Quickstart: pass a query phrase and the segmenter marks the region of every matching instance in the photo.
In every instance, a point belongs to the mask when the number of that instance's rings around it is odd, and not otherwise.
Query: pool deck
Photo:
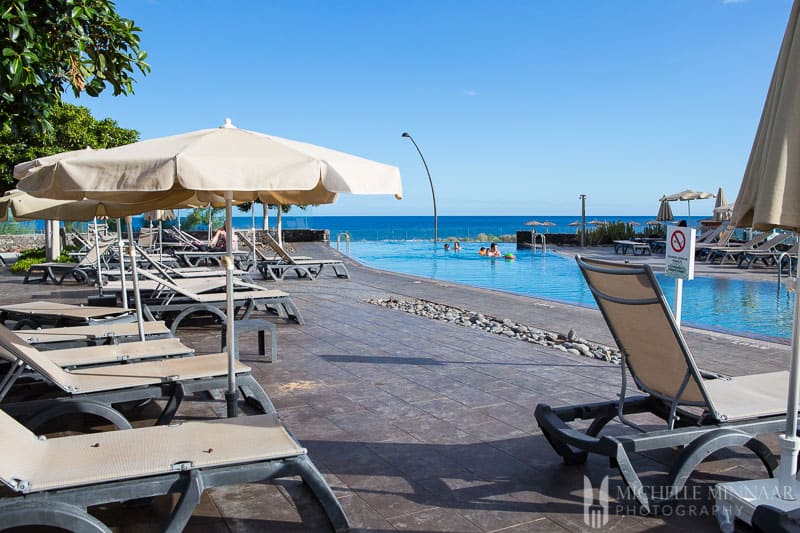
[[[592,341],[614,345],[598,311],[526,297],[375,270],[347,260],[352,279],[343,281],[324,274],[315,281],[289,279],[279,284],[263,282],[291,293],[307,322],[302,326],[278,323],[278,363],[271,364],[256,354],[255,339],[242,338],[241,355],[274,402],[286,427],[297,437],[337,493],[355,531],[591,531],[583,520],[583,474],[587,474],[595,486],[609,474],[612,488],[620,486],[619,474],[596,456],[580,467],[565,467],[542,436],[532,414],[538,402],[559,405],[614,399],[620,383],[620,367],[497,335],[366,304],[368,298],[390,296],[426,299],[565,334],[569,328]],[[304,486],[292,479],[209,491],[191,520],[187,531],[326,531],[326,520]],[[702,367],[735,375],[784,369],[789,346],[687,328],[684,335]],[[612,503],[608,531],[718,531],[706,498],[700,506],[679,516],[655,517],[620,511]],[[691,482],[704,490],[719,481],[763,476],[757,461],[743,453],[729,452],[705,462]],[[86,301],[87,288],[22,285],[20,277],[4,274],[0,276],[0,291],[6,304],[45,298],[72,303]],[[149,531],[169,501],[156,499],[145,514],[140,508],[101,510],[103,519],[126,530]],[[187,328],[179,336],[202,353],[219,347],[219,331],[212,328]],[[222,416],[224,404],[200,397],[180,409],[184,417]],[[662,472],[674,454],[660,453],[643,456],[636,465],[647,471]],[[319,244],[297,245],[298,254],[336,256],[336,251]],[[608,250],[594,250],[593,254],[608,255]]]

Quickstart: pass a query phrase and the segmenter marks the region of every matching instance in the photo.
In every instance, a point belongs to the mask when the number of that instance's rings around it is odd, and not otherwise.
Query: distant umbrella
[[[596,226],[601,225],[605,225],[609,223],[610,222],[602,220],[596,219],[593,220],[587,223],[588,224],[594,225]]]
[[[662,198],[659,209],[657,215],[657,222],[671,221],[675,219],[671,209],[670,205],[666,199]]]
[[[569,226],[580,226],[581,224],[581,222],[579,221],[575,221],[570,223],[566,224]]]
[[[635,221],[631,221],[626,224],[633,226],[638,226],[641,224]]]
[[[711,193],[692,190],[688,189],[677,193],[660,198],[662,202],[681,201],[686,201],[687,203],[689,227],[691,227],[691,215],[690,202],[693,200],[706,199],[715,197],[715,195]]]
[[[524,223],[525,226],[542,226],[545,224],[542,222],[540,222],[536,220],[532,220]]]
[[[727,207],[728,203],[724,192],[722,187],[719,187],[714,208],[713,215],[714,220],[720,221],[723,220],[728,220],[730,217],[730,210],[726,209],[721,209],[719,208]],[[729,217],[725,218],[726,211]]]
[[[553,222],[549,221],[545,221],[541,223],[541,225],[546,227],[546,233],[549,233],[549,227],[552,227],[557,225]]]
[[[647,222],[646,221],[646,225],[651,226],[660,226],[661,224],[661,222],[657,220],[651,220]]]

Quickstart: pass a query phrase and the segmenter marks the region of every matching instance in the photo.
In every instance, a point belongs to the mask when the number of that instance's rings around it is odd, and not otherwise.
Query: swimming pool
[[[366,265],[385,270],[527,295],[567,303],[597,308],[595,302],[573,258],[562,254],[515,250],[513,244],[500,245],[503,252],[513,251],[518,257],[513,261],[480,257],[477,252],[482,243],[464,243],[461,252],[445,251],[429,242],[401,241],[360,241],[351,243],[350,255]],[[779,290],[776,283],[702,277],[684,283],[682,320],[684,324],[701,328],[737,333],[745,336],[790,339],[792,325],[792,298],[782,286]],[[672,303],[674,280],[658,274],[658,279],[667,298]]]

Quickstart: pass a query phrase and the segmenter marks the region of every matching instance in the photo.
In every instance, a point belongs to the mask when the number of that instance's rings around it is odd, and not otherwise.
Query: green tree
[[[34,133],[30,132],[15,135],[8,131],[0,132],[0,187],[3,192],[14,187],[13,168],[15,164],[47,155],[89,147],[97,149],[117,146],[136,142],[140,136],[138,130],[120,128],[115,120],[108,118],[96,120],[87,108],[68,104],[57,104],[51,116],[52,128],[49,132]]]
[[[140,49],[139,27],[131,20],[120,17],[112,0],[0,0],[0,15],[3,25],[0,29],[0,132],[46,131],[50,129],[49,115],[61,100],[61,96],[69,87],[76,98],[83,93],[96,97],[109,85],[115,95],[133,94],[133,73],[137,68],[144,76],[150,71],[145,52]]]

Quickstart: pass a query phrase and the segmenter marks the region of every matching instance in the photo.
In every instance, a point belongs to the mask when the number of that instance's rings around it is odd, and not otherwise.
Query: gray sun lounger
[[[25,303],[0,306],[0,324],[6,325],[9,320],[15,322],[13,329],[36,328],[43,326],[65,326],[118,323],[131,322],[135,320],[133,310],[114,307],[88,306],[83,306],[43,301],[34,301]]]
[[[294,272],[300,278],[314,279],[318,277],[325,266],[330,266],[337,278],[349,279],[349,273],[343,261],[333,259],[293,258],[269,233],[264,233],[264,239],[279,257],[273,260],[259,260],[257,267],[266,280],[281,281],[287,273]]]
[[[134,322],[95,325],[26,330],[15,330],[15,334],[29,344],[34,345],[39,349],[52,349],[70,346],[116,344],[139,340],[139,333],[138,324]],[[146,321],[144,325],[145,339],[152,340],[171,337],[172,333],[163,321]]]
[[[784,428],[788,371],[728,378],[700,371],[674,319],[663,294],[649,265],[623,264],[577,257],[577,261],[623,357],[620,399],[596,403],[556,407],[539,403],[534,414],[546,438],[566,464],[583,464],[590,453],[609,457],[641,505],[649,511],[654,504],[664,503],[676,497],[697,465],[715,451],[732,446],[744,446],[756,454],[771,474],[777,462],[767,446],[755,437],[760,434],[778,432]],[[632,455],[674,447],[684,447],[670,469],[666,485],[651,493],[646,491],[636,470]],[[654,417],[646,417],[647,428],[633,419],[642,412],[663,419],[664,426],[652,427]],[[643,395],[627,397],[628,372]],[[614,419],[621,423],[612,434],[600,435],[604,427]],[[592,421],[583,432],[569,424],[577,420]]]
[[[241,483],[257,483],[277,478],[299,476],[312,491],[335,531],[346,531],[350,525],[336,497],[303,448],[272,414],[206,421],[190,421],[172,425],[42,439],[0,410],[0,437],[4,445],[4,452],[0,458],[0,480],[9,490],[0,495],[0,523],[7,528],[27,526],[64,528],[72,531],[105,532],[110,530],[98,519],[87,512],[88,507],[178,493],[177,503],[163,529],[172,533],[183,530],[206,489]]]
[[[99,248],[99,252],[92,246],[78,263],[69,263],[47,262],[31,265],[28,269],[23,280],[23,284],[34,283],[43,283],[50,279],[54,284],[61,285],[69,277],[80,283],[90,284],[97,279],[97,261],[111,249],[111,243],[104,243]]]
[[[181,285],[159,277],[150,272],[141,271],[140,276],[155,282],[165,291],[147,299],[146,305],[156,315],[177,314],[172,321],[171,328],[174,333],[184,318],[196,313],[207,313],[217,316],[224,322],[227,318],[223,312],[227,304],[226,292],[197,293]],[[292,320],[302,325],[304,322],[301,314],[288,293],[279,290],[267,289],[254,285],[250,285],[234,291],[234,303],[240,319],[247,319],[253,311],[260,307],[272,310],[287,321]],[[220,286],[221,291],[225,288]]]
[[[0,406],[12,415],[26,417],[26,424],[34,430],[46,422],[70,413],[92,414],[104,419],[121,429],[132,427],[127,419],[112,406],[122,402],[163,399],[167,402],[157,421],[158,425],[169,423],[186,396],[196,392],[206,392],[227,387],[228,355],[223,353],[76,369],[68,371],[57,364],[47,355],[51,352],[42,352],[22,340],[4,326],[0,326],[0,356],[13,364],[0,385]],[[237,377],[237,383],[246,400],[253,402],[265,413],[275,413],[275,408],[267,395],[252,375],[248,366],[236,361],[234,367]],[[32,370],[42,381],[27,382]]]
[[[613,240],[615,254],[619,254],[621,252],[624,256],[629,250],[634,255],[651,255],[652,253],[651,247],[649,243],[629,240]]]
[[[774,250],[775,247],[794,236],[790,233],[780,233],[767,238],[767,235],[762,235],[762,239],[754,244],[749,245],[746,243],[737,247],[725,247],[712,250],[708,255],[707,262],[714,264],[718,259],[718,264],[724,264],[729,259],[738,264],[740,256],[749,251],[755,251],[757,252]],[[756,241],[754,239],[749,242]]]

